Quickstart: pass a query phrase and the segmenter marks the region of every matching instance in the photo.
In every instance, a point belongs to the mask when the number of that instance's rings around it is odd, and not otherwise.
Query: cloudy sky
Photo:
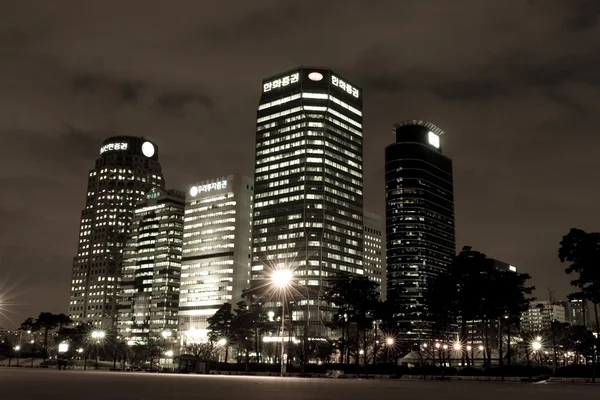
[[[364,89],[365,201],[367,210],[383,213],[383,148],[394,140],[391,125],[403,119],[426,119],[445,129],[444,152],[454,160],[457,248],[468,245],[491,256],[514,264],[532,275],[538,298],[546,298],[550,286],[559,298],[569,292],[569,281],[556,255],[561,237],[573,226],[588,230],[599,230],[600,139],[594,119],[600,110],[600,2],[593,0],[378,0],[128,1],[54,1],[6,0],[0,14],[0,293],[12,303],[0,325],[11,326],[40,311],[67,312],[72,258],[76,251],[79,215],[85,200],[87,172],[93,167],[102,139],[112,134],[144,135],[159,143],[167,185],[175,189],[196,181],[235,172],[252,174],[256,108],[263,78],[303,64],[331,67]]]

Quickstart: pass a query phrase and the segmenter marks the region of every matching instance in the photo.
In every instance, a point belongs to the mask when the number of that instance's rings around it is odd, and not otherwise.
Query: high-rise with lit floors
[[[242,292],[250,285],[250,268],[252,213],[252,207],[254,184],[252,178],[236,174],[197,183],[190,187],[186,197],[182,267],[179,308],[179,331],[182,341],[191,340],[200,340],[206,336],[207,321],[223,303],[228,302],[233,305],[242,300]]]
[[[294,300],[293,321],[306,321],[312,337],[326,335],[325,323],[331,319],[333,311],[323,297],[330,274],[341,272],[363,274],[363,185],[362,90],[333,71],[323,68],[301,67],[263,79],[257,115],[252,271],[253,289],[266,284],[272,271],[282,266],[293,270],[300,298]],[[274,299],[266,307],[275,307],[278,299]]]
[[[386,275],[383,251],[383,221],[380,215],[365,211],[363,216],[364,226],[363,241],[364,245],[363,256],[363,265],[365,275],[371,280],[379,285],[377,289],[380,295],[382,302],[386,297]]]
[[[155,187],[146,193],[144,200],[137,204],[124,254],[121,278],[118,293],[118,332],[129,343],[148,343],[149,338],[159,338],[167,335],[174,339],[177,333],[184,216],[185,193],[173,190],[165,190]]]
[[[85,207],[81,214],[78,250],[73,262],[69,314],[74,321],[83,323],[88,322],[99,328],[112,329],[116,328],[117,312],[117,286],[120,278],[123,252],[136,205],[152,187],[164,188],[164,181],[158,159],[158,149],[156,145],[142,137],[119,136],[106,139],[99,150],[100,155],[89,174]]]
[[[427,339],[430,335],[423,295],[430,280],[449,266],[455,255],[454,205],[452,161],[442,153],[442,130],[429,122],[412,120],[400,122],[393,127],[397,142],[386,147],[385,156],[386,222],[387,300],[394,302],[400,322],[400,330],[407,342],[417,343],[418,339]]]

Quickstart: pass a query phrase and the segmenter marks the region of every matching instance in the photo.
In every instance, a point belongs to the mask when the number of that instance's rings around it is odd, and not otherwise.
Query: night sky
[[[454,160],[457,249],[465,245],[512,264],[533,276],[538,298],[547,299],[547,287],[555,288],[558,299],[569,293],[569,279],[557,257],[558,243],[571,227],[599,230],[599,139],[595,120],[600,110],[600,1],[536,0],[244,1],[56,1],[4,0],[0,14],[0,287],[11,304],[0,326],[11,327],[42,311],[67,312],[72,258],[76,253],[80,212],[84,205],[88,172],[94,165],[102,139],[115,134],[145,136],[158,143],[167,186],[172,188],[231,173],[253,174],[256,111],[263,78],[302,65],[328,66],[364,90],[365,210],[384,213],[384,147],[394,141],[391,125],[403,119],[425,119],[445,129],[444,153]]]

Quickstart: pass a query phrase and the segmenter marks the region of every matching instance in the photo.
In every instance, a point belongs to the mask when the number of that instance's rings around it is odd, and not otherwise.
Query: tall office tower
[[[364,227],[363,238],[364,242],[363,259],[364,274],[379,285],[378,290],[381,300],[384,301],[386,297],[386,275],[383,251],[383,222],[380,215],[365,211],[363,217]]]
[[[447,268],[455,255],[454,201],[453,190],[452,161],[442,154],[441,138],[444,132],[433,124],[423,121],[404,121],[393,126],[397,142],[386,147],[385,154],[387,294],[388,301],[394,301],[400,323],[400,329],[407,344],[422,339],[428,339],[430,335],[430,326],[426,319],[426,309],[423,297],[429,280]]]
[[[118,136],[106,139],[100,149],[100,156],[96,161],[94,170],[90,170],[87,191],[86,204],[81,216],[78,250],[73,262],[69,314],[76,323],[91,322],[96,328],[111,329],[116,328],[117,312],[117,287],[120,276],[123,251],[136,205],[152,187],[164,188],[164,182],[158,158],[158,149],[155,144],[141,137]]]
[[[145,194],[145,199],[137,204],[124,253],[118,300],[118,332],[130,343],[148,343],[148,338],[175,337],[177,332],[184,217],[185,193],[173,190],[168,191],[158,188],[153,188]]]
[[[254,184],[252,178],[236,174],[198,183],[190,187],[186,200],[179,316],[179,330],[183,340],[200,340],[206,335],[207,321],[223,303],[228,302],[233,305],[242,300],[242,291],[250,286],[250,266],[253,188]]]
[[[273,270],[281,267],[295,270],[296,282],[300,287],[292,319],[305,322],[313,336],[326,334],[323,322],[331,319],[333,309],[322,298],[329,274],[340,272],[363,274],[363,192],[362,160],[363,154],[362,127],[362,90],[330,70],[321,68],[301,67],[263,80],[262,91],[257,114],[252,271],[253,289],[266,284]],[[277,299],[273,299],[266,307],[275,307]]]

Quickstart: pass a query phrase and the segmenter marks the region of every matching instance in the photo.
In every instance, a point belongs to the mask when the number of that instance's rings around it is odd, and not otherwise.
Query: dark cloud
[[[142,135],[157,141],[168,186],[178,188],[193,182],[235,172],[253,174],[256,108],[262,78],[303,64],[329,66],[364,90],[365,145],[364,184],[366,210],[383,213],[383,149],[394,140],[390,126],[403,119],[427,119],[445,130],[444,152],[455,161],[457,248],[466,245],[515,264],[532,275],[538,288],[553,286],[561,297],[571,289],[555,254],[560,239],[573,225],[589,231],[600,229],[600,217],[596,212],[600,192],[590,183],[600,180],[596,111],[600,105],[600,28],[597,1],[530,0],[526,1],[478,0],[281,1],[275,0],[235,1],[209,3],[187,0],[174,4],[156,0],[120,2],[8,0],[0,14],[0,186],[4,195],[0,199],[0,237],[5,248],[0,280],[5,279],[5,264],[27,277],[26,283],[44,298],[20,313],[24,317],[45,309],[66,312],[72,259],[76,249],[78,222],[84,202],[88,171],[93,167],[103,138],[118,134]]]
[[[202,94],[190,92],[169,92],[158,96],[157,101],[160,106],[169,109],[180,109],[189,104],[196,103],[210,110],[214,109],[214,101]]]
[[[84,74],[76,77],[73,80],[73,86],[76,91],[91,94],[99,94],[105,91],[118,96],[123,102],[136,103],[140,98],[143,87],[142,83],[124,80],[122,81],[116,81],[108,79],[106,77],[99,75]]]
[[[564,26],[567,30],[576,32],[585,31],[598,26],[600,18],[600,3],[596,0],[569,0],[565,2],[569,4],[569,15],[566,16],[563,21]]]

